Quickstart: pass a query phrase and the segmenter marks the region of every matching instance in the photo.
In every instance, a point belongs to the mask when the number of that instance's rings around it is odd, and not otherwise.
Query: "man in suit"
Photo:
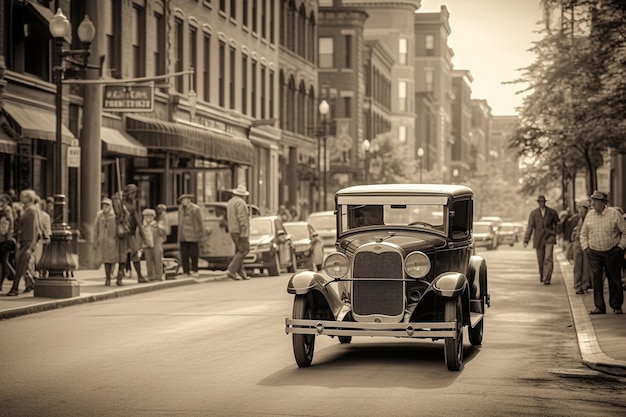
[[[35,205],[36,193],[32,190],[23,190],[20,194],[20,200],[24,207],[24,210],[18,221],[17,236],[16,271],[11,290],[6,294],[9,296],[17,296],[19,283],[22,276],[24,276],[25,282],[25,286],[24,293],[33,291],[35,283],[33,277],[26,273],[29,264],[37,243],[39,231],[39,210]]]
[[[523,245],[526,248],[533,233],[533,247],[536,251],[539,270],[540,281],[549,286],[553,270],[553,252],[556,241],[556,231],[559,220],[558,213],[553,209],[546,206],[546,199],[544,195],[539,195],[537,201],[539,207],[530,212]]]

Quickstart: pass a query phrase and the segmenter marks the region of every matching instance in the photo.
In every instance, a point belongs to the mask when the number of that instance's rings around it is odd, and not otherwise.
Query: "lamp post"
[[[424,150],[422,147],[419,147],[417,151],[417,155],[419,159],[419,182],[422,183],[423,166],[423,162]]]
[[[365,160],[364,173],[364,184],[368,184],[369,177],[370,154],[370,150],[371,144],[369,140],[365,139],[362,144],[362,148],[365,156],[364,162]]]
[[[326,119],[330,109],[329,103],[325,100],[321,100],[323,101],[319,105],[319,111],[322,116],[323,142],[323,162],[324,160],[323,169],[323,210],[326,211],[327,207],[327,173],[328,169],[327,148],[327,119]]]
[[[67,77],[82,78],[85,71],[90,53],[89,47],[95,36],[96,30],[92,21],[86,16],[79,26],[77,32],[83,48],[76,50],[65,50],[63,46],[64,40],[71,32],[71,24],[59,8],[56,14],[49,24],[49,29],[54,41],[53,62],[53,72],[56,89],[56,119],[55,142],[54,182],[55,192],[51,242],[45,248],[38,266],[51,279],[37,280],[34,295],[55,298],[66,298],[77,296],[79,292],[79,284],[73,279],[73,272],[76,268],[76,264],[69,249],[68,243],[73,238],[64,221],[65,197],[63,193],[63,154],[62,127],[63,79]]]
[[[457,179],[459,175],[459,170],[455,168],[454,168],[452,173],[453,177],[453,183],[455,184],[457,183]]]

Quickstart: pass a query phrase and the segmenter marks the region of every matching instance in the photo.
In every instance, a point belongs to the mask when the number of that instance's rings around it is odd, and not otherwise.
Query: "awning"
[[[16,142],[11,138],[9,136],[4,130],[0,128],[0,153],[16,154]]]
[[[254,147],[249,140],[206,129],[193,127],[171,122],[167,122],[135,115],[126,115],[126,131],[132,135],[149,149],[174,151],[193,154],[198,157],[220,162],[232,163],[242,165],[252,165],[254,161]]]
[[[147,157],[147,148],[136,140],[125,133],[116,129],[105,127],[101,127],[101,134],[104,152],[141,157]]]
[[[21,136],[25,138],[38,139],[52,141],[56,141],[56,115],[51,111],[44,109],[5,101],[3,104],[4,109],[7,114],[7,118],[12,122],[12,126],[17,132]],[[64,143],[70,143],[75,137],[65,125],[62,125],[62,139]]]
[[[53,11],[34,0],[27,0],[26,4],[32,7],[37,13],[41,18],[46,25],[46,29],[50,21],[54,18],[55,14]],[[71,33],[64,38],[67,43],[71,45]]]

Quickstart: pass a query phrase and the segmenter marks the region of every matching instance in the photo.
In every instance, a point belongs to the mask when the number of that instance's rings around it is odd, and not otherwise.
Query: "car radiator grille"
[[[360,280],[353,281],[352,302],[353,313],[360,315],[366,315],[377,314],[395,316],[402,314],[404,307],[403,281],[380,281],[375,278],[392,278],[399,279],[403,278],[402,267],[402,259],[400,253],[392,252],[374,253],[365,251],[355,254],[353,277],[357,279],[372,278],[371,282]]]

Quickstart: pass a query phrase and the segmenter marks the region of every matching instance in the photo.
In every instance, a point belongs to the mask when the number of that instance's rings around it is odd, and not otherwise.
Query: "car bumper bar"
[[[421,338],[435,338],[435,339],[447,337],[456,338],[456,321],[450,322],[426,322],[404,323],[374,323],[352,322],[344,322],[317,320],[300,320],[285,318],[285,329],[286,333],[300,334],[309,334],[333,336],[379,336],[398,337]]]

